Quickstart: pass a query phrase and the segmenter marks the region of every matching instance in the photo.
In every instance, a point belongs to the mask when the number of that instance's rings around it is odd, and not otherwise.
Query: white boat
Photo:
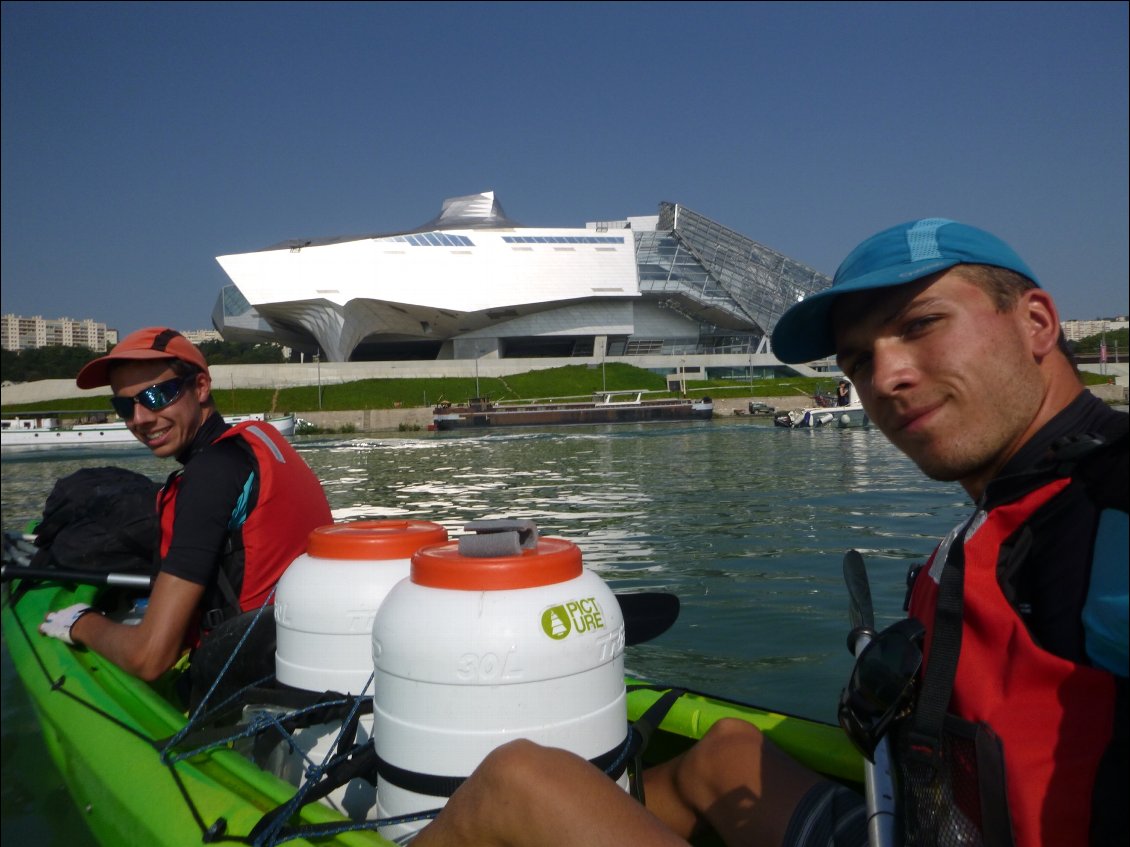
[[[61,448],[99,448],[106,447],[147,449],[134,436],[122,421],[104,421],[79,423],[64,427],[56,413],[52,415],[38,416],[33,415],[4,418],[0,423],[0,447],[4,452]],[[272,416],[262,413],[225,416],[225,421],[232,424],[247,421],[263,421],[272,425],[285,437],[294,436],[296,428],[296,416],[292,414]]]
[[[295,414],[275,415],[269,415],[262,413],[224,416],[226,422],[232,424],[240,423],[246,421],[264,421],[272,425],[285,437],[292,437],[296,434],[297,419]]]
[[[817,394],[814,398],[818,405],[778,413],[774,418],[775,425],[788,428],[804,428],[828,426],[843,428],[863,427],[869,425],[870,421],[857,397],[854,387],[847,379],[841,381],[847,385],[846,404],[838,405],[833,397]]]

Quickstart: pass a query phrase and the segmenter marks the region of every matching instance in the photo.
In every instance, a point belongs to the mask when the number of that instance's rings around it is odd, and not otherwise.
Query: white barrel
[[[394,585],[409,575],[411,557],[421,546],[446,541],[447,531],[437,523],[415,520],[366,520],[335,524],[315,529],[309,537],[307,552],[291,564],[278,583],[274,608],[277,634],[276,677],[280,683],[310,691],[331,691],[361,695],[372,674],[371,631],[376,612]],[[275,746],[259,765],[298,787],[310,763],[321,765],[334,753],[341,729],[340,723],[328,723],[297,729],[288,741]],[[321,801],[357,821],[375,817],[376,789],[364,780],[355,778]],[[368,714],[360,716],[355,742],[364,743],[371,738],[373,719]]]
[[[376,612],[394,585],[409,575],[411,556],[422,546],[446,541],[447,531],[437,523],[415,520],[363,520],[329,525],[315,529],[310,535],[306,553],[295,560],[284,573],[277,586],[274,609],[277,636],[276,677],[279,683],[306,690],[361,694],[372,673],[371,632]]]
[[[582,566],[580,550],[568,540],[536,537],[536,527],[523,548],[498,555],[478,555],[468,540],[422,548],[413,558],[410,579],[397,583],[376,616],[372,638],[375,679],[373,736],[379,760],[378,817],[385,818],[436,808],[446,803],[446,794],[436,792],[435,777],[466,777],[495,748],[518,737],[569,750],[587,759],[612,758],[623,752],[628,733],[623,661],[624,623],[618,602],[604,581]],[[421,822],[381,828],[385,838],[399,839],[424,826]],[[532,528],[531,522],[483,521],[468,528],[521,524]]]

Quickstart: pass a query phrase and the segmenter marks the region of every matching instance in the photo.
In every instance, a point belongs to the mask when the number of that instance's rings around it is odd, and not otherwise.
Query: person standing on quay
[[[802,363],[835,353],[870,419],[932,479],[958,481],[977,505],[973,517],[949,534],[915,580],[908,611],[926,626],[927,672],[916,683],[929,694],[890,707],[909,709],[890,734],[906,813],[901,823],[907,843],[1122,844],[1127,830],[1128,500],[1127,415],[1112,411],[1084,390],[1063,339],[1054,302],[1022,259],[1001,239],[974,227],[935,217],[895,226],[862,242],[841,264],[831,287],[791,307],[774,330],[773,347],[781,361]],[[743,720],[718,721],[691,751],[646,773],[646,809],[577,755],[523,741],[507,744],[490,754],[414,843],[419,847],[442,845],[541,845],[554,843],[678,845],[710,828],[728,845],[860,845],[868,841],[863,798],[796,763]],[[850,724],[868,726],[857,704],[846,690]],[[919,733],[944,712],[950,713],[939,736]]]
[[[113,406],[132,433],[158,457],[175,459],[183,466],[170,476],[158,497],[159,568],[144,618],[135,626],[115,622],[83,603],[49,614],[40,627],[42,634],[85,646],[142,679],[153,680],[173,666],[186,648],[196,648],[217,628],[261,607],[288,565],[304,551],[310,531],[333,521],[321,483],[291,445],[271,426],[249,422],[230,427],[216,410],[207,362],[199,349],[175,330],[156,326],[131,333],[107,354],[84,365],[75,381],[81,389],[111,385]],[[273,655],[250,657],[273,672]]]

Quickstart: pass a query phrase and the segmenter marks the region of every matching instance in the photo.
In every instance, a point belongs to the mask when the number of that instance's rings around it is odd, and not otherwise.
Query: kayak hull
[[[48,610],[93,599],[94,588],[67,589],[42,587],[20,594],[5,589],[2,614],[3,638],[36,712],[50,755],[96,839],[102,844],[186,845],[204,843],[209,831],[246,836],[265,814],[293,797],[296,788],[264,771],[231,749],[215,749],[169,765],[161,763],[160,742],[184,727],[186,716],[157,691],[162,686],[171,691],[173,672],[155,688],[132,677],[94,654],[39,635],[36,627]],[[322,845],[389,845],[374,832],[358,831],[316,841]],[[302,822],[318,824],[346,821],[331,808],[312,803],[302,809]],[[311,844],[301,838],[288,843]]]
[[[78,602],[93,602],[100,589],[43,583],[21,585],[18,580],[4,586],[2,622],[4,641],[36,712],[50,754],[97,841],[102,844],[186,845],[204,843],[223,832],[233,838],[245,838],[266,813],[291,799],[296,787],[265,771],[229,747],[208,750],[174,762],[162,762],[163,741],[183,728],[187,719],[171,692],[181,669],[175,669],[152,686],[137,680],[91,652],[40,635],[36,628],[47,612]],[[648,763],[660,762],[686,749],[720,719],[737,718],[754,723],[782,748],[814,769],[853,785],[862,785],[862,761],[838,727],[690,692],[679,697],[664,717],[644,756]],[[645,681],[629,679],[628,718],[635,721],[668,689]],[[294,839],[286,843],[329,845],[389,845],[374,830],[358,830],[310,840]],[[296,823],[349,825],[349,821],[328,806],[312,803],[303,807]]]

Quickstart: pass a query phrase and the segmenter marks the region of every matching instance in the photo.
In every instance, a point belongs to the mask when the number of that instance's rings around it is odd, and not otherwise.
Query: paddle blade
[[[665,632],[673,625],[679,614],[680,602],[676,595],[665,592],[642,592],[638,593],[615,593],[624,619],[626,645],[630,646],[651,640]]]
[[[853,628],[861,627],[870,630],[874,630],[874,613],[866,568],[862,555],[857,550],[851,549],[845,554],[843,562],[844,577],[849,597],[849,617]]]

